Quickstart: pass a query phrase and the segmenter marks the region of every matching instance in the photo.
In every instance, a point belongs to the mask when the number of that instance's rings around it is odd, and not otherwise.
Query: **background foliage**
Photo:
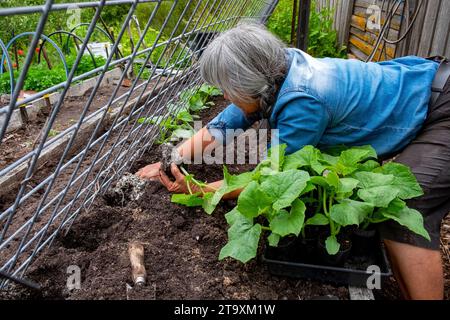
[[[309,35],[308,53],[316,57],[333,57],[346,58],[346,48],[339,46],[337,32],[333,28],[333,17],[334,13],[333,9],[326,8],[319,11],[316,10],[316,1],[313,0],[311,7]],[[286,43],[291,45],[291,29],[293,5],[293,0],[280,0],[280,1],[275,10],[268,23],[268,28]]]

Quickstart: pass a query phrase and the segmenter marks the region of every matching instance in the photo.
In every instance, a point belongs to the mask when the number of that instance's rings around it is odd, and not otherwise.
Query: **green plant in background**
[[[168,114],[176,113],[175,116],[155,116],[147,118],[143,117],[138,119],[138,123],[142,124],[143,123],[149,124],[156,125],[161,129],[160,134],[156,142],[158,144],[162,144],[171,141],[177,141],[186,138],[190,138],[194,134],[194,130],[191,124],[199,116],[195,115],[191,115],[187,109],[182,109],[177,112],[175,104],[170,104],[169,107],[170,111]]]
[[[273,13],[270,17],[267,24],[268,29],[280,38],[284,42],[287,44],[291,44],[291,28],[293,8],[293,0],[280,0],[277,5]]]
[[[316,57],[327,57],[346,58],[346,47],[341,47],[338,43],[338,36],[337,31],[333,29],[334,9],[328,7],[321,9],[318,13],[316,10],[316,2],[313,0],[311,7],[309,39],[308,46],[308,53]]]
[[[322,9],[318,12],[316,9],[316,1],[313,0],[311,6],[309,30],[308,53],[315,57],[331,57],[346,58],[346,48],[339,46],[338,41],[337,32],[333,28],[334,9],[327,7]],[[281,0],[270,18],[268,22],[268,28],[279,37],[287,44],[291,44],[291,28],[292,20],[293,0]]]
[[[213,101],[207,101],[212,97],[217,96],[222,94],[221,90],[203,83],[201,86],[185,90],[180,93],[178,101],[169,103],[167,107],[167,116],[161,116],[143,117],[138,119],[138,123],[145,124],[157,125],[161,128],[159,137],[155,143],[162,144],[171,141],[176,141],[189,138],[195,133],[194,128],[190,125],[194,120],[200,117],[195,113],[197,113],[214,105]]]
[[[393,220],[429,240],[429,235],[424,228],[422,215],[416,210],[408,208],[404,200],[423,195],[422,190],[408,167],[398,163],[391,162],[381,166],[374,160],[377,156],[374,149],[369,146],[351,148],[332,153],[323,153],[310,145],[290,155],[285,155],[285,145],[278,145],[269,150],[268,158],[260,163],[254,171],[235,176],[230,175],[224,166],[224,185],[214,193],[184,195],[174,195],[172,201],[180,204],[203,207],[207,213],[211,214],[224,194],[239,189],[243,189],[233,210],[225,215],[230,226],[228,233],[228,242],[221,250],[219,258],[231,257],[245,263],[256,256],[259,242],[263,231],[269,232],[268,241],[270,246],[277,246],[280,239],[289,236],[299,236],[310,225],[330,226],[325,243],[327,251],[330,255],[335,255],[340,249],[338,236],[346,226],[360,226],[365,229],[368,225]]]
[[[23,88],[24,90],[41,91],[58,84],[66,80],[66,74],[63,63],[59,62],[53,65],[52,69],[49,69],[45,62],[41,60],[41,63],[31,65],[28,71]],[[83,55],[76,69],[75,76],[83,74],[94,69],[95,67],[90,55]],[[10,76],[7,71],[0,75],[0,94],[10,94]],[[74,54],[66,57],[67,66],[69,70],[73,67],[76,57]],[[94,59],[97,67],[104,65],[106,61],[103,57],[95,57]],[[17,79],[20,71],[14,70],[14,79]]]
[[[48,134],[49,139],[50,138],[54,137],[59,134],[59,131],[57,130],[51,129]]]
[[[188,109],[192,112],[197,112],[207,108],[214,105],[214,103],[208,100],[212,97],[222,95],[221,91],[215,87],[206,84],[202,84],[199,88],[195,88],[184,90],[180,95],[180,101],[188,106]]]

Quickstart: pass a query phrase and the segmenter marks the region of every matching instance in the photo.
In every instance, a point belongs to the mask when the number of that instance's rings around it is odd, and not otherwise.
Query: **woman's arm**
[[[254,115],[247,117],[243,111],[235,105],[231,104],[207,124],[207,126],[198,131],[194,136],[187,140],[177,147],[180,156],[185,160],[202,159],[204,149],[213,143],[225,145],[229,139],[228,133],[233,133],[232,129],[241,129],[245,130],[251,126],[255,121],[259,119],[259,115]],[[180,171],[181,178],[175,181],[171,181],[161,170],[161,162],[144,166],[135,174],[142,179],[151,180],[159,180],[172,192],[188,192],[184,177]],[[236,191],[224,196],[224,199],[229,199],[236,198],[240,193]],[[222,185],[220,180],[211,184],[211,189],[207,191],[213,191]]]
[[[190,160],[194,159],[199,156],[201,157],[204,149],[209,145],[214,142],[214,138],[206,127],[204,127],[201,129],[189,139],[180,145],[177,149],[181,157],[186,160]],[[136,176],[142,179],[147,180],[159,180],[160,171],[161,167],[161,161],[156,163],[150,164],[140,169],[136,172]]]
[[[203,151],[206,147],[215,142],[214,138],[206,127],[203,127],[189,139],[180,145],[177,149],[181,157],[186,160],[192,160],[203,156]]]

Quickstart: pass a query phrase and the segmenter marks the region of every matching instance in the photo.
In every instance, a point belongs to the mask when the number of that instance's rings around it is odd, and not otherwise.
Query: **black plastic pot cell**
[[[341,244],[340,249],[335,255],[331,255],[327,252],[325,244],[326,236],[321,236],[323,237],[319,237],[317,247],[317,255],[318,259],[322,264],[336,267],[343,266],[349,257],[351,252],[352,246],[352,242],[348,239],[338,239]],[[345,245],[343,244],[345,240]]]
[[[267,264],[270,273],[277,276],[284,276],[296,278],[302,278],[343,285],[361,286],[365,288],[368,278],[374,274],[368,271],[368,267],[375,265],[380,268],[380,279],[382,283],[392,275],[386,253],[379,241],[376,249],[364,256],[359,256],[350,255],[344,265],[340,267],[325,265],[316,261],[315,263],[307,262],[301,259],[302,254],[300,254],[294,259],[289,260],[282,257],[278,254],[277,248],[266,247],[262,260]]]
[[[379,242],[379,238],[375,229],[368,230],[356,229],[352,235],[352,254],[359,256],[363,256],[370,252],[375,251]]]

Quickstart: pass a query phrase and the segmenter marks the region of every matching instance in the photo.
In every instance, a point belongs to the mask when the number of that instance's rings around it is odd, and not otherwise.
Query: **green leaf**
[[[330,214],[332,220],[343,226],[358,225],[362,223],[367,216],[371,214],[374,208],[371,204],[366,203],[352,200],[348,199],[344,199],[338,204],[333,205],[331,209]]]
[[[341,178],[339,181],[339,186],[337,192],[340,193],[351,193],[356,188],[359,183],[360,182],[356,179],[350,178]]]
[[[177,119],[184,122],[193,122],[193,116],[187,111],[180,111],[177,115]]]
[[[226,166],[225,165],[223,169],[224,179],[224,185],[226,186],[227,192],[230,192],[244,187],[249,184],[252,180],[253,174],[252,172],[247,172],[237,175],[230,175]]]
[[[406,207],[406,202],[398,198],[397,198],[393,200],[388,207],[388,210],[391,212],[397,212],[401,210]]]
[[[301,168],[307,166],[314,170],[317,174],[321,174],[327,167],[319,162],[322,158],[320,151],[312,146],[306,146],[298,151],[288,156],[286,156],[283,168],[283,171]]]
[[[329,224],[329,220],[324,214],[318,213],[312,217],[307,220],[305,224],[308,225],[321,226],[325,226]]]
[[[211,214],[214,210],[215,209],[215,205],[212,204],[212,199],[214,195],[214,193],[210,192],[203,194],[203,200],[202,207],[207,214]]]
[[[358,171],[372,171],[380,166],[379,162],[378,162],[374,160],[368,160],[359,166]]]
[[[252,259],[256,257],[259,242],[262,229],[261,230],[261,225],[257,224],[253,225],[244,222],[242,223],[237,222],[232,225],[228,231],[228,242],[221,250],[219,256],[219,260],[222,260],[227,257],[231,257],[243,263],[246,263]]]
[[[385,186],[381,186],[363,189],[358,190],[358,197],[366,202],[371,204],[376,207],[388,207],[392,200],[394,200],[399,194],[399,190],[393,186],[389,185]]]
[[[238,189],[244,188],[246,186],[252,181],[253,173],[251,172],[247,172],[236,176],[234,175],[230,175],[226,166],[223,167],[224,180],[222,185],[214,194],[210,200],[208,206],[204,209],[209,215],[214,211],[217,205],[225,194],[229,193]]]
[[[362,147],[354,147],[348,150],[343,151],[339,157],[339,159],[335,167],[336,171],[344,176],[346,176],[352,173],[357,170],[359,166],[359,162],[360,162],[370,157],[376,157],[376,152],[372,147],[368,146]]]
[[[279,237],[281,236],[272,232],[267,238],[270,246],[273,247],[277,247],[281,237]]]
[[[289,170],[287,171],[278,173],[278,174],[267,177],[261,185],[261,190],[265,192],[269,196],[276,201],[273,204],[273,210],[278,211],[291,205],[294,200],[299,197],[299,196],[306,187],[307,182],[310,178],[308,173],[304,171],[294,170]]]
[[[390,208],[381,210],[380,212],[384,217],[389,218],[395,221],[401,225],[407,228],[413,232],[424,237],[425,238],[430,241],[430,237],[428,232],[424,227],[424,222],[422,214],[416,210],[406,207],[401,208],[403,209],[397,210]]]
[[[402,199],[411,199],[420,196],[424,194],[422,189],[418,183],[415,176],[408,167],[399,163],[391,162],[386,164],[379,168],[375,169],[375,172],[379,172],[385,174],[390,174],[394,176],[394,180],[392,184],[393,185],[400,190],[399,197]]]
[[[330,172],[324,171],[327,173],[324,173],[325,178],[329,186],[333,187],[336,191],[339,188],[340,184],[339,185],[339,180],[340,180],[338,176],[335,172],[331,171]]]
[[[240,213],[237,208],[237,206],[234,208],[226,214],[225,213],[225,218],[227,222],[230,226],[240,221],[240,220],[249,222],[250,223],[254,222],[253,221],[253,219],[251,219],[247,218]]]
[[[310,182],[314,184],[328,189],[329,188],[334,188],[334,190],[338,190],[340,185],[340,179],[336,173],[332,172],[325,171],[324,174],[326,176],[314,176],[310,178]]]
[[[358,172],[354,175],[360,182],[360,186],[363,188],[369,188],[389,185],[393,183],[394,179],[394,176],[390,174],[385,174],[369,172]]]
[[[179,128],[175,130],[174,130],[171,135],[171,140],[189,139],[190,138],[194,135],[194,131],[190,129],[185,129]]]
[[[198,193],[193,195],[187,194],[173,194],[171,198],[171,202],[183,205],[190,207],[195,207],[204,205],[203,204],[203,198],[202,198],[197,195],[199,195]]]
[[[323,159],[322,162],[331,166],[335,166],[338,163],[339,157],[330,155],[325,153],[322,154]]]
[[[283,237],[292,234],[298,236],[302,229],[304,223],[306,206],[301,200],[297,199],[291,204],[293,205],[289,213],[285,209],[278,211],[272,220],[271,219],[270,226],[271,230],[277,234]]]
[[[340,248],[340,245],[337,239],[334,235],[332,235],[328,237],[325,242],[326,248],[327,251],[329,255],[335,255],[339,252]]]
[[[258,216],[265,211],[271,207],[272,201],[270,197],[262,189],[256,181],[251,181],[247,186],[240,195],[238,199],[238,209],[245,217],[249,218],[253,218]]]
[[[308,180],[306,187],[305,187],[300,195],[301,196],[310,192],[311,191],[316,189],[316,186],[312,183],[309,181]]]
[[[312,176],[309,181],[315,185],[322,186],[320,187],[328,188],[329,186],[328,182],[326,178],[321,176]]]

